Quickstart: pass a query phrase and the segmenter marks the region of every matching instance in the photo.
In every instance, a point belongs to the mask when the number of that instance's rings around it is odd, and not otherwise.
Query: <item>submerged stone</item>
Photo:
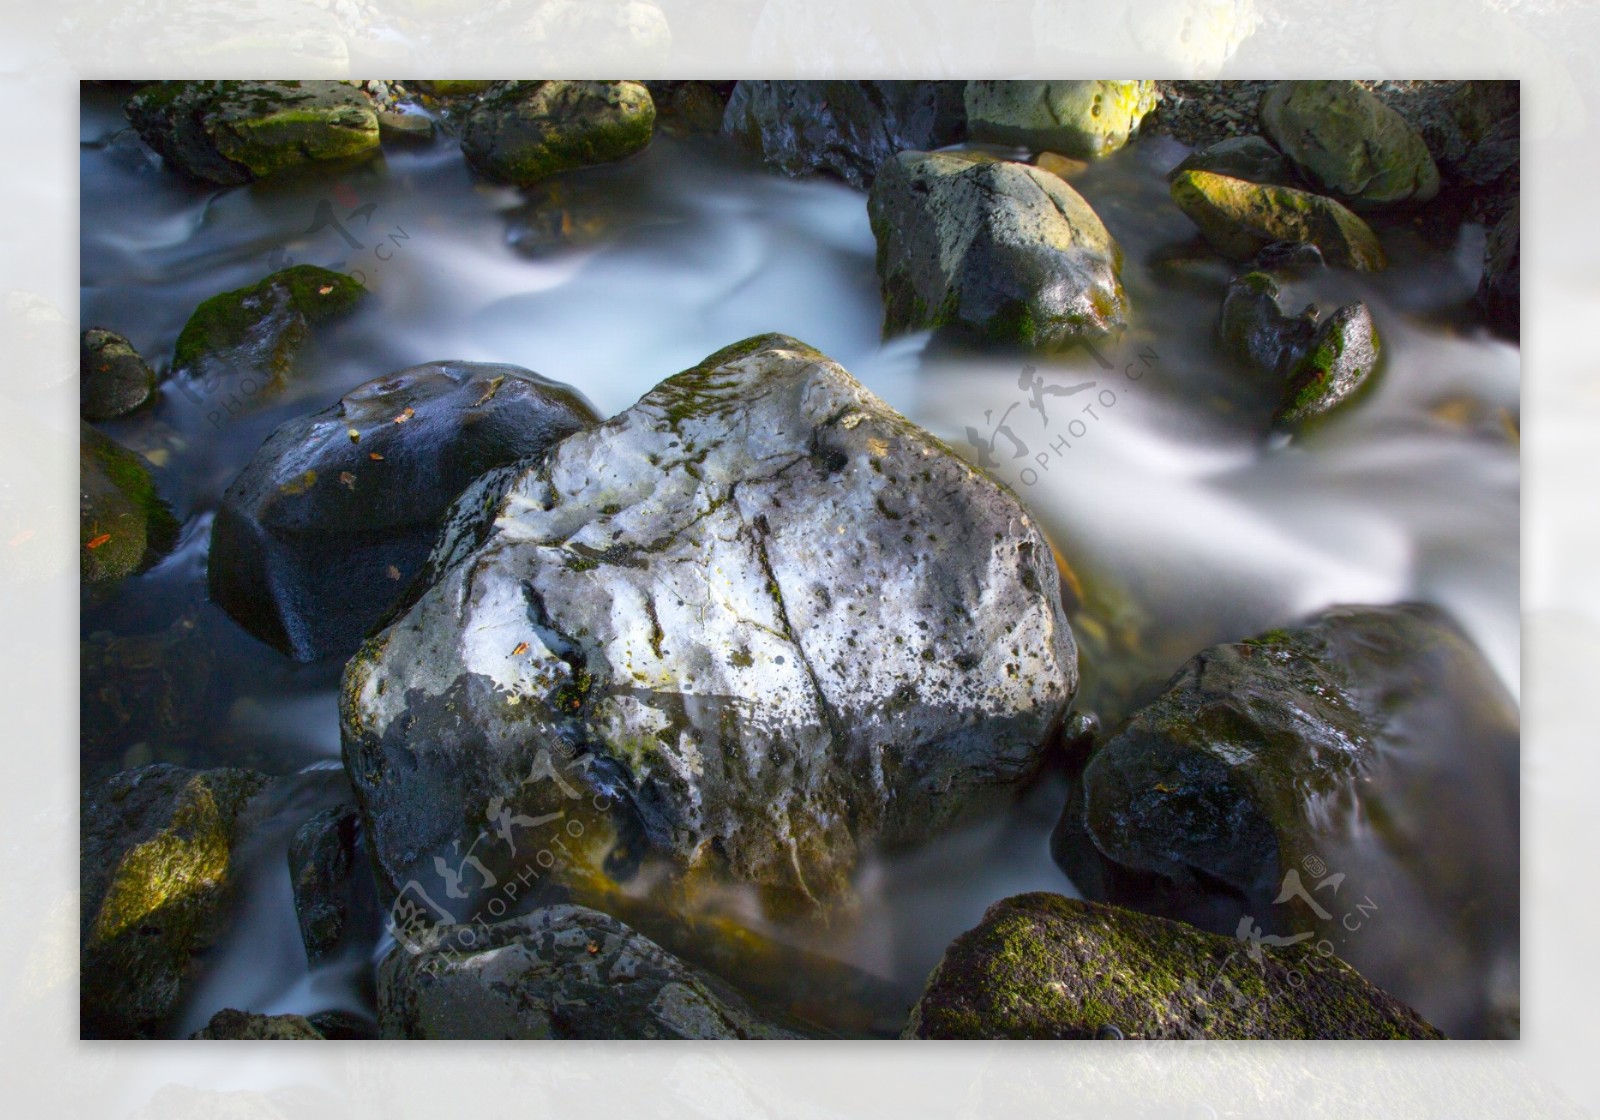
[[[1077,681],[1076,652],[1062,609],[1050,547],[1012,495],[886,406],[824,355],[782,335],[745,340],[668,379],[610,422],[567,438],[543,458],[492,472],[463,494],[418,585],[428,589],[348,664],[342,694],[343,752],[366,817],[378,867],[392,892],[414,887],[457,919],[483,900],[460,886],[503,881],[575,813],[560,860],[582,860],[614,830],[630,853],[759,885],[774,905],[818,908],[842,895],[863,848],[917,842],[1033,772]],[[481,870],[457,867],[469,852]]]
[[[698,972],[631,928],[600,912],[575,905],[556,905],[497,923],[446,927],[418,953],[398,945],[381,964],[378,975],[379,1014],[384,1038],[485,1039],[771,1039],[797,1037],[756,1017],[737,995],[709,975]]]
[[[1304,943],[1283,947],[1251,945],[1168,920],[1054,894],[1036,893],[1011,897],[991,906],[978,926],[957,938],[947,949],[914,1010],[904,1036],[922,1039],[1259,1039],[1268,1040],[1437,1039],[1443,1037],[1412,1010],[1368,982],[1345,963]]]
[[[363,383],[327,409],[288,421],[270,436],[224,494],[212,530],[208,576],[212,598],[256,637],[302,661],[349,654],[397,602],[426,557],[450,504],[473,481],[491,469],[537,453],[599,419],[585,400],[571,388],[516,366],[435,361]]]
[[[965,136],[962,83],[943,81],[744,81],[737,84],[723,117],[722,130],[763,157],[766,163],[791,176],[829,173],[859,188],[870,187],[880,165],[899,151],[936,148],[959,141]]]
[[[904,152],[883,164],[869,199],[869,214],[877,244],[877,268],[884,296],[885,334],[931,328],[953,328],[985,339],[1041,349],[1058,349],[1119,330],[1127,320],[1127,298],[1120,280],[1121,252],[1088,202],[1060,177],[1036,167],[958,152]]]
[[[502,83],[482,95],[469,112],[462,132],[462,151],[471,167],[486,178],[524,187],[566,170],[619,160],[648,146],[653,132],[655,109],[649,92],[640,82],[629,81],[515,81]]]
[[[1328,264],[1360,270],[1377,270],[1386,266],[1386,259],[1376,235],[1359,217],[1332,199],[1286,187],[1253,183],[1205,171],[1189,170],[1176,175],[1171,185],[1171,197],[1222,255],[1246,261],[1275,241],[1308,242],[1317,246]]]
[[[268,785],[267,777],[243,770],[195,771],[159,763],[119,774],[85,797],[81,812],[80,1029],[84,1038],[154,1037],[189,989],[202,955],[219,937],[235,881],[234,852],[242,832],[241,819],[248,801]]]
[[[142,138],[174,167],[192,177],[221,185],[239,184],[297,165],[369,155],[379,150],[379,126],[374,103],[359,87],[340,81],[176,81],[150,83],[128,100],[127,115]]]

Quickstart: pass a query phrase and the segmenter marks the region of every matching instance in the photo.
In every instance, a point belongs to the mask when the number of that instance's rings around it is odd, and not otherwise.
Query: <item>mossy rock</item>
[[[1229,137],[1192,152],[1168,173],[1169,181],[1189,170],[1199,170],[1259,184],[1290,186],[1300,186],[1300,178],[1291,162],[1270,143],[1259,135]]]
[[[141,137],[173,166],[193,178],[222,185],[235,185],[308,163],[349,160],[374,154],[379,147],[379,126],[373,101],[357,86],[341,81],[172,81],[147,85],[129,100],[126,113]]]
[[[229,1040],[252,1041],[283,1040],[324,1040],[326,1036],[304,1017],[295,1014],[267,1015],[226,1008],[214,1015],[204,1027],[189,1037],[196,1040]]]
[[[964,152],[906,152],[887,160],[879,170],[867,204],[877,245],[877,269],[884,298],[884,334],[941,327],[991,342],[1042,350],[1057,350],[1120,331],[1128,318],[1128,299],[1120,278],[1122,252],[1089,203],[1061,178],[1037,167]]]
[[[1440,174],[1422,137],[1394,110],[1351,80],[1281,81],[1264,95],[1259,112],[1264,132],[1302,169],[1311,182],[1361,207],[1374,207],[1405,202],[1425,202],[1439,194]]]
[[[560,172],[623,159],[650,144],[656,112],[649,91],[638,81],[542,81],[502,83],[483,95],[470,111],[463,128],[462,151],[471,167],[487,178],[515,185],[531,185]]]
[[[201,303],[188,319],[176,342],[172,370],[186,394],[207,410],[214,423],[284,388],[311,336],[311,327],[351,312],[368,293],[353,277],[313,265],[296,265],[273,274],[255,284],[213,296]]]
[[[108,585],[146,568],[170,551],[177,539],[179,524],[158,494],[147,461],[84,423],[80,428],[80,578],[84,585]]]
[[[1292,188],[1250,182],[1208,172],[1190,170],[1175,176],[1170,187],[1173,199],[1218,251],[1234,260],[1248,260],[1273,242],[1308,242],[1317,246],[1328,264],[1360,270],[1377,270],[1386,266],[1386,258],[1376,235],[1359,216],[1332,199]]]
[[[1340,308],[1321,324],[1304,355],[1293,367],[1284,388],[1283,398],[1273,416],[1273,423],[1280,428],[1294,429],[1320,418],[1349,401],[1367,384],[1376,370],[1380,355],[1380,341],[1369,310],[1364,303],[1353,303]]]
[[[957,938],[946,951],[913,1011],[904,1037],[918,1039],[1368,1039],[1436,1039],[1444,1037],[1409,1008],[1372,985],[1337,957],[1321,955],[1309,945],[1255,946],[1161,918],[1054,894],[1034,893],[1012,897],[991,906],[978,926]]]
[[[1121,148],[1136,134],[1142,118],[1154,108],[1159,97],[1153,81],[974,81],[966,83],[965,104],[969,133],[974,140],[1021,145],[1036,151],[1045,149],[1079,159],[1101,158]]]
[[[83,332],[80,347],[80,416],[85,421],[102,422],[126,416],[152,403],[156,396],[156,375],[125,337],[101,328],[92,328]]]
[[[267,777],[244,770],[191,771],[162,763],[116,775],[84,800],[81,813],[81,1031],[84,1037],[109,1038],[151,1037],[157,1035],[189,989],[202,955],[221,933],[237,870],[235,855],[247,803],[268,785]]]

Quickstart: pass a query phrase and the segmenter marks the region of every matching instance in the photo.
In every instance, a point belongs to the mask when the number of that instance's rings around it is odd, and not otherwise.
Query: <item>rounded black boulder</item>
[[[350,653],[395,605],[426,557],[446,511],[461,490],[486,471],[538,453],[600,419],[577,391],[516,366],[434,361],[363,384],[326,410],[287,422],[275,431],[226,491],[212,531],[209,577],[212,598],[256,637],[303,662]]]

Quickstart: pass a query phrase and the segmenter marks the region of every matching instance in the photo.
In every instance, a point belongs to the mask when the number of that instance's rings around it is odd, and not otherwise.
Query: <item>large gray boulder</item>
[[[256,637],[303,662],[351,652],[394,605],[422,565],[451,503],[470,483],[489,470],[541,452],[564,437],[600,419],[577,391],[514,365],[434,361],[363,383],[325,410],[288,421],[271,435],[224,493],[212,529],[208,577],[212,598]]]
[[[247,829],[246,805],[269,784],[265,776],[242,770],[191,771],[162,763],[119,774],[85,795],[81,809],[80,1028],[83,1038],[155,1038],[193,984],[203,954],[220,937],[236,880],[235,850]]]
[[[870,186],[881,163],[901,150],[938,148],[964,138],[963,83],[944,81],[742,81],[737,84],[722,119],[722,130],[762,156],[766,163],[793,177],[826,172],[862,189]]]
[[[1120,280],[1121,251],[1089,204],[1064,180],[1037,167],[960,152],[902,152],[882,166],[869,199],[869,215],[878,246],[877,267],[883,291],[886,333],[949,327],[990,340],[1041,349],[1061,348],[1078,339],[1103,336],[1124,326],[1128,302]]]
[[[1441,177],[1425,142],[1400,114],[1353,81],[1281,81],[1265,94],[1260,109],[1261,124],[1268,137],[1297,164],[1312,182],[1358,206],[1373,207],[1404,202],[1426,202],[1438,194]]]
[[[1250,946],[1173,921],[1053,894],[1035,893],[1008,898],[991,906],[980,923],[949,945],[912,1014],[904,1036],[921,1039],[1163,1039],[1270,1040],[1437,1039],[1443,1036],[1409,1008],[1369,983],[1337,957],[1320,955],[1310,944]]]
[[[586,907],[564,904],[538,909],[524,916],[495,923],[446,927],[427,945],[398,946],[384,959],[378,974],[379,1015],[384,1038],[481,1039],[773,1039],[798,1037],[758,1018],[735,993],[614,918]]]
[[[1372,980],[1401,995],[1452,1036],[1489,1033],[1494,987],[1516,968],[1518,875],[1518,716],[1514,703],[1472,642],[1437,608],[1411,605],[1330,608],[1299,625],[1204,650],[1179,670],[1159,697],[1130,716],[1094,750],[1073,789],[1051,845],[1057,859],[1085,895],[1193,922],[1214,932],[1323,939]],[[1373,906],[1395,917],[1375,921]]]
[[[504,81],[483,94],[468,113],[462,132],[462,151],[470,167],[489,179],[525,187],[566,170],[619,160],[647,146],[653,134],[655,107],[646,86],[634,81],[551,81]]]
[[[1077,683],[1076,656],[1048,543],[1012,495],[885,405],[825,356],[790,338],[769,334],[742,342],[667,380],[609,423],[567,438],[540,461],[493,472],[463,494],[423,579],[430,589],[349,662],[342,691],[343,754],[366,816],[377,868],[395,892],[416,882],[458,919],[482,900],[469,890],[441,891],[433,872],[471,855],[500,881],[538,846],[533,824],[560,812],[600,814],[637,849],[764,888],[770,903],[815,908],[841,895],[864,848],[918,841],[1030,773]],[[570,820],[586,844],[603,840],[605,828]]]
[[[1034,150],[1050,150],[1075,158],[1090,159],[1108,155],[1124,146],[1136,133],[1142,118],[1155,107],[1159,95],[1153,81],[1060,80],[1056,81],[968,81],[964,98],[969,130],[973,139],[1026,146]]]
[[[130,99],[125,112],[141,137],[171,165],[188,176],[219,185],[236,185],[298,165],[371,156],[379,150],[379,130],[375,104],[358,86],[338,81],[173,81],[148,84]]]

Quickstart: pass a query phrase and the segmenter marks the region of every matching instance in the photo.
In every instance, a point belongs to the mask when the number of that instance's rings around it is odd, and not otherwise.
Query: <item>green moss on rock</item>
[[[139,456],[111,440],[84,423],[80,428],[80,575],[84,585],[109,584],[144,569],[169,551],[176,542],[179,525],[164,501],[159,497],[147,463]]]
[[[528,186],[566,170],[619,160],[647,147],[653,133],[655,110],[649,92],[641,83],[629,81],[545,81],[504,83],[480,98],[466,120],[462,140],[462,152],[473,169],[488,178],[515,185]]]
[[[1241,940],[1206,933],[1176,922],[1051,893],[1017,895],[991,906],[980,924],[951,943],[913,1011],[904,1037],[926,1039],[1090,1039],[1112,1027],[1128,1039],[1183,1038],[1228,1039],[1426,1039],[1443,1037],[1416,1013],[1371,984],[1336,957],[1320,955],[1308,945],[1253,947]]]
[[[1330,265],[1375,271],[1386,266],[1386,258],[1376,235],[1359,217],[1334,200],[1292,188],[1254,183],[1193,169],[1177,175],[1170,186],[1173,199],[1219,252],[1234,259],[1247,260],[1274,241],[1307,242],[1316,245]]]

